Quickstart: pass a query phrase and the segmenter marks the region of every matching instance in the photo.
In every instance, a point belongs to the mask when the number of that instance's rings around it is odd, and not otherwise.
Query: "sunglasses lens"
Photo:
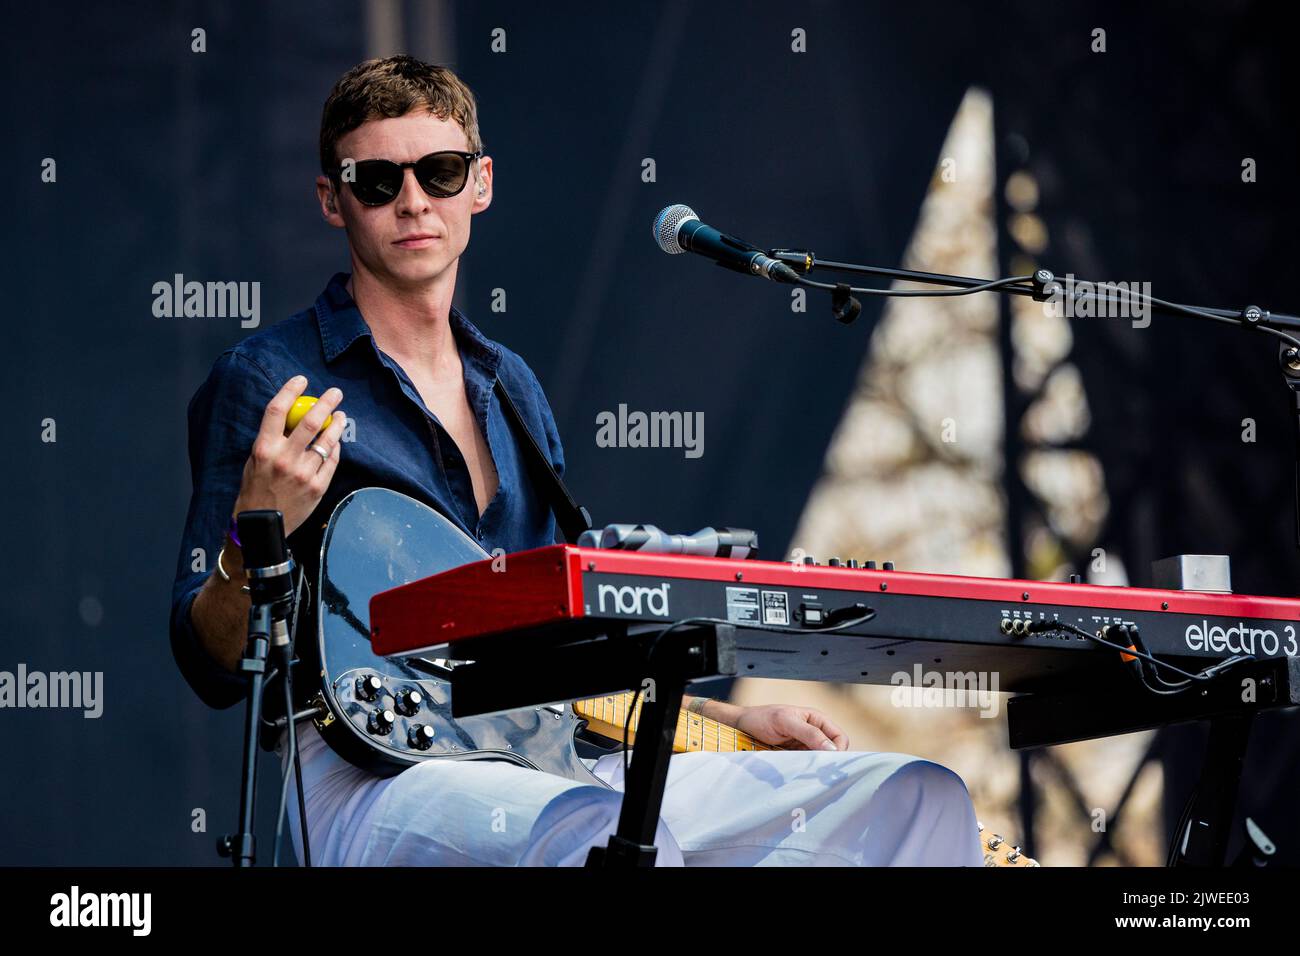
[[[418,180],[427,193],[436,197],[448,197],[456,195],[464,188],[467,179],[469,161],[463,156],[456,153],[443,152],[432,154],[423,158],[416,164],[415,171]]]
[[[360,202],[369,205],[382,205],[394,199],[401,190],[403,171],[397,164],[383,160],[357,162],[355,169],[355,179],[351,184],[353,193]]]
[[[415,163],[414,171],[418,182],[429,195],[442,198],[454,196],[462,191],[467,181],[470,160],[457,152],[437,152],[424,157]],[[404,171],[401,165],[387,160],[367,160],[355,164],[354,178],[350,183],[353,193],[360,202],[373,206],[384,205],[397,197],[403,187]]]

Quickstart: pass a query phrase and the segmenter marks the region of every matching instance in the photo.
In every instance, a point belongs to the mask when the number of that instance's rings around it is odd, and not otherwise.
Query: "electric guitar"
[[[583,783],[608,787],[578,756],[574,738],[581,729],[621,742],[632,693],[550,704],[490,715],[452,719],[449,677],[458,661],[401,656],[378,657],[370,646],[369,601],[379,592],[492,556],[441,514],[409,497],[382,487],[353,491],[337,505],[324,532],[317,584],[317,636],[321,682],[314,724],[325,742],[351,764],[381,775],[390,775],[429,759],[496,759],[555,774]],[[673,752],[783,749],[760,743],[744,733],[700,715],[681,712]],[[998,838],[996,847],[982,837],[987,865],[1037,865]],[[633,743],[641,705],[638,699],[627,741]]]

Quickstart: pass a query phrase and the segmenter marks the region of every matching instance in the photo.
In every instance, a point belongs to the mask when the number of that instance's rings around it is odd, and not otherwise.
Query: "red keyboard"
[[[996,672],[1003,691],[1035,689],[1059,678],[1084,679],[1119,665],[1119,654],[1064,626],[1111,635],[1113,626],[1136,627],[1148,652],[1162,658],[1216,660],[1240,653],[1263,657],[1297,656],[1300,599],[985,578],[765,561],[677,556],[557,545],[471,564],[376,594],[371,600],[372,646],[378,655],[470,657],[477,641],[563,641],[566,637],[661,627],[680,619],[701,617],[730,622],[738,628],[738,675],[890,684],[898,672],[915,668]],[[835,632],[822,631],[828,621],[852,619],[859,604],[870,611],[870,619]]]

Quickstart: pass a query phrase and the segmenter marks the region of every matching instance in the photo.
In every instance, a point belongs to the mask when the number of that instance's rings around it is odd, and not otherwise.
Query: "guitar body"
[[[375,657],[370,644],[369,601],[375,593],[468,563],[489,559],[490,555],[440,513],[409,497],[381,487],[356,490],[337,505],[324,533],[317,585],[318,650],[321,667],[321,698],[328,712],[314,720],[318,731],[331,748],[354,765],[381,775],[391,775],[422,761],[440,759],[497,759],[606,787],[579,759],[573,739],[583,723],[567,702],[489,715],[453,719],[450,712],[451,688],[445,677],[456,662],[430,661],[416,667],[406,659]],[[429,627],[437,626],[433,610]]]

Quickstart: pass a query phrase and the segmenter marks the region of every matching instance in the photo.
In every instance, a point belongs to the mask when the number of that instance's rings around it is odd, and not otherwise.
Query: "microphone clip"
[[[846,283],[837,283],[832,294],[832,314],[835,319],[845,325],[852,324],[861,313],[861,303],[851,295],[851,286]]]

